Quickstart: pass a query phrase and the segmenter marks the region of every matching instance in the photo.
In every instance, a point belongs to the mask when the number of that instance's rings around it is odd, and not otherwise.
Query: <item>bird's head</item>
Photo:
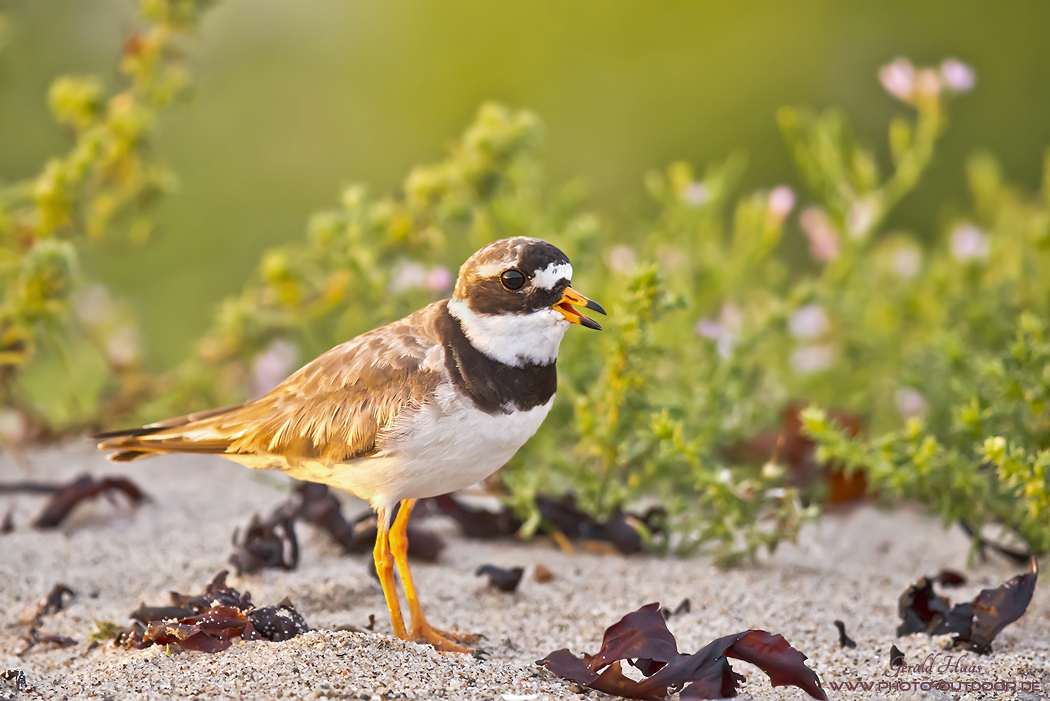
[[[467,260],[461,267],[453,296],[448,305],[450,313],[459,320],[465,333],[475,347],[490,357],[510,365],[521,366],[527,363],[544,365],[554,362],[562,337],[571,324],[577,324],[599,331],[601,326],[575,309],[579,307],[605,314],[601,306],[571,288],[572,267],[564,253],[548,242],[536,238],[516,237],[494,242],[481,249]]]

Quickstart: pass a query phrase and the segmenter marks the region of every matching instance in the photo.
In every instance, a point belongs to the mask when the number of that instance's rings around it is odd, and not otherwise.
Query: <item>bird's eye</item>
[[[520,290],[524,285],[526,281],[525,275],[517,269],[510,269],[503,272],[500,277],[500,281],[505,288],[513,291]]]

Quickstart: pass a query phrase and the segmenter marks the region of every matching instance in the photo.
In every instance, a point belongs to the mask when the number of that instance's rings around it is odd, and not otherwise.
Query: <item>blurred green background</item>
[[[395,188],[412,165],[437,159],[485,100],[494,99],[536,111],[546,124],[544,162],[552,188],[583,176],[606,211],[628,214],[641,201],[643,172],[681,158],[702,165],[740,151],[749,157],[745,185],[798,184],[773,118],[778,105],[839,106],[851,114],[862,139],[884,154],[884,126],[890,114],[907,109],[884,94],[876,78],[877,67],[902,54],[924,64],[955,56],[977,69],[978,89],[953,111],[953,124],[921,189],[895,213],[891,224],[928,236],[950,205],[965,200],[962,160],[979,147],[995,152],[1010,180],[1034,187],[1050,135],[1050,41],[1050,8],[1035,0],[999,4],[987,1],[871,2],[749,0],[735,3],[689,2],[528,1],[362,2],[355,0],[223,0],[205,18],[201,35],[187,44],[197,83],[192,99],[166,115],[159,133],[160,156],[181,177],[180,191],[160,205],[158,238],[136,251],[119,244],[87,256],[88,273],[136,302],[152,364],[159,369],[176,363],[208,325],[218,299],[240,289],[265,248],[301,237],[309,212],[332,205],[342,184],[364,181],[378,194]],[[69,142],[48,114],[45,97],[50,80],[61,74],[95,74],[114,84],[120,47],[135,25],[133,3],[123,0],[13,0],[1,5],[8,25],[0,63],[0,178],[7,181],[34,175],[45,157],[65,151]],[[804,246],[792,220],[788,245]]]

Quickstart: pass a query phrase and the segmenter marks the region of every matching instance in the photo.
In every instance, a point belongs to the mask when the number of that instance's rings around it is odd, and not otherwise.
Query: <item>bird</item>
[[[407,561],[407,524],[417,500],[453,492],[479,482],[503,466],[538,429],[553,405],[557,382],[556,361],[562,338],[573,324],[600,331],[600,325],[577,310],[577,306],[605,315],[603,307],[571,288],[572,266],[567,256],[553,244],[538,238],[514,237],[489,243],[463,263],[451,297],[431,304],[403,318],[353,338],[318,356],[263,396],[240,405],[207,410],[130,429],[97,434],[98,446],[112,462],[126,462],[169,453],[215,454],[251,468],[282,471],[296,479],[329,485],[368,501],[378,516],[378,532],[373,555],[395,636],[405,640],[429,643],[441,650],[464,653],[473,637],[433,628],[424,615]],[[411,618],[406,628],[396,587],[395,567],[400,577]]]

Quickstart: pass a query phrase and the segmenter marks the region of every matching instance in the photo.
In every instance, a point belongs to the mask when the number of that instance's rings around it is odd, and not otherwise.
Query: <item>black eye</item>
[[[526,281],[525,275],[521,272],[515,269],[511,269],[503,272],[500,277],[500,281],[505,288],[513,291],[520,290],[524,285]]]

